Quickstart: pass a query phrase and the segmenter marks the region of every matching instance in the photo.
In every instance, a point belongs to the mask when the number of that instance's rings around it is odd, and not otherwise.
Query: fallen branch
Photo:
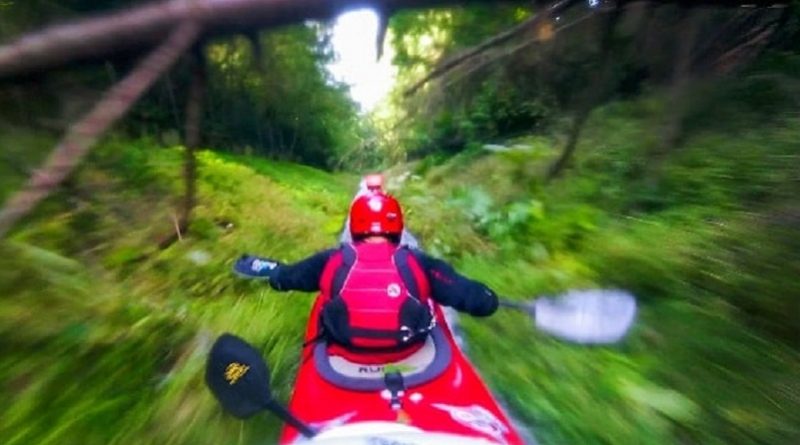
[[[200,26],[192,21],[181,24],[167,40],[146,56],[132,72],[111,88],[86,116],[72,126],[42,167],[33,174],[24,188],[10,198],[0,212],[0,239],[4,236],[18,220],[31,211],[38,203],[49,195],[73,170],[105,131],[109,127],[127,112],[142,94],[174,63],[176,59],[190,47],[200,33]]]

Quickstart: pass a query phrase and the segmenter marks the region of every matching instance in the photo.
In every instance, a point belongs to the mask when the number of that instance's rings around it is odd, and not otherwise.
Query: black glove
[[[268,281],[274,278],[277,273],[280,263],[272,259],[254,256],[245,254],[240,257],[233,266],[233,272],[241,277],[251,279],[259,279]]]
[[[498,297],[492,289],[482,283],[474,282],[475,284],[474,292],[467,301],[467,312],[474,316],[483,317],[491,315],[498,309],[499,303]]]

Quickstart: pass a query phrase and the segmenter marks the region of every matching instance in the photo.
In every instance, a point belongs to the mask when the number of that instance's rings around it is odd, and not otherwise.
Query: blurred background
[[[517,300],[592,287],[622,288],[635,294],[641,306],[637,325],[623,343],[604,348],[569,345],[537,332],[520,314],[501,311],[487,319],[461,319],[473,361],[494,392],[542,444],[800,444],[800,3],[640,1],[482,2],[428,9],[376,10],[354,10],[332,19],[327,11],[296,11],[296,24],[263,30],[254,20],[232,20],[180,45],[180,34],[160,49],[175,60],[159,69],[138,64],[167,35],[146,27],[121,39],[85,27],[37,41],[19,39],[46,27],[146,3],[126,0],[0,0],[0,363],[0,442],[7,444],[259,444],[276,442],[280,424],[269,417],[242,422],[224,415],[203,384],[204,358],[211,341],[222,332],[235,332],[265,351],[281,401],[289,397],[313,294],[280,293],[231,276],[230,263],[243,251],[293,261],[334,244],[361,174],[381,170],[405,207],[408,225],[430,253],[451,261],[460,271]],[[92,109],[117,82],[129,82],[98,111]]]

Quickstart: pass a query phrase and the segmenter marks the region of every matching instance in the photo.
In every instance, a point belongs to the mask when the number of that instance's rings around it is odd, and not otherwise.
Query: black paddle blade
[[[269,371],[259,352],[243,340],[231,334],[224,334],[217,339],[212,348],[208,359],[205,378],[208,386],[226,411],[238,418],[245,419],[265,409],[271,401],[271,394],[269,384]]]

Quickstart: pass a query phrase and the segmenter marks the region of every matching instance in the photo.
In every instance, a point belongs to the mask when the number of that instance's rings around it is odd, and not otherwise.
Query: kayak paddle
[[[240,338],[230,334],[223,334],[214,343],[208,358],[205,377],[207,385],[225,410],[237,418],[246,419],[263,410],[269,410],[309,439],[317,434],[313,429],[292,414],[281,404],[273,399],[269,385],[269,371],[267,365],[257,350]]]
[[[615,343],[622,339],[633,324],[637,310],[636,299],[629,292],[618,290],[582,290],[569,292],[556,298],[544,297],[528,302],[518,302],[501,299],[500,306],[521,311],[529,315],[538,329],[563,340],[583,344],[606,344]]]

